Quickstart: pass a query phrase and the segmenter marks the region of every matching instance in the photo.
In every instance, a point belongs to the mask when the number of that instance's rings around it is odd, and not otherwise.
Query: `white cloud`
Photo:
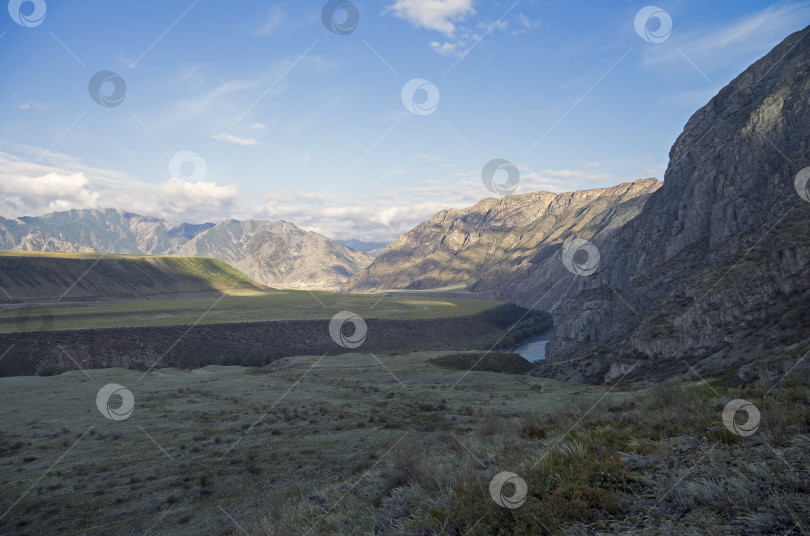
[[[202,118],[223,123],[227,123],[244,111],[244,106],[243,102],[255,97],[246,95],[247,91],[261,86],[262,82],[258,79],[252,80],[235,80],[220,83],[211,89],[204,84],[202,80],[196,80],[192,86],[176,92],[180,97],[175,99],[171,97],[171,92],[163,108],[156,111],[154,120],[145,119],[147,123],[156,131],[183,125],[195,124]],[[279,87],[275,91],[282,91]]]
[[[250,76],[242,79],[224,80],[215,77],[204,69],[192,68],[181,70],[177,77],[167,78],[161,88],[163,99],[160,106],[153,108],[148,115],[141,116],[142,120],[159,135],[164,131],[175,127],[194,128],[215,132],[229,127],[237,117],[256,130],[268,126],[258,122],[256,117],[245,110],[252,110],[259,96],[263,102],[270,102],[273,98],[290,90],[289,81],[281,76],[294,66],[295,70],[320,73],[334,70],[339,63],[317,55],[310,55],[302,59],[293,54],[283,60],[275,61],[258,72],[251,72]]]
[[[240,194],[236,185],[222,185],[208,181],[194,183],[173,179],[156,184],[148,183],[122,173],[85,166],[68,156],[53,153],[43,156],[43,149],[14,146],[16,153],[25,153],[25,159],[0,151],[0,215],[7,217],[34,215],[74,208],[118,208],[179,223],[217,222],[228,218],[286,220],[306,229],[334,238],[356,238],[366,240],[391,240],[443,209],[468,207],[485,198],[495,196],[483,185],[479,170],[457,173],[442,179],[426,179],[404,187],[387,189],[382,186],[366,193],[320,193],[293,189],[268,192],[262,196]],[[630,176],[639,171],[629,170],[619,175],[562,169],[549,169],[538,172],[518,165],[521,175],[516,195],[541,190],[557,193],[608,186],[657,174],[651,171],[645,176]],[[584,170],[590,167],[587,162],[577,167]],[[402,170],[392,169],[389,173],[400,174]],[[44,163],[32,164],[39,157]]]
[[[470,26],[464,26],[454,27],[454,33],[447,35],[448,41],[441,41],[435,40],[430,42],[431,48],[436,52],[444,56],[459,57],[464,55],[477,43],[487,36],[495,33],[499,31],[504,32],[510,27],[510,23],[504,19],[493,20],[477,20],[474,29]],[[525,32],[525,30],[521,30],[510,32],[513,36]]]
[[[267,125],[259,122],[255,122],[250,125],[250,128],[258,130],[266,129]]]
[[[456,30],[455,22],[463,20],[475,12],[472,0],[397,0],[386,9],[393,12],[395,16],[411,22],[414,26],[437,31],[449,36],[453,35]]]
[[[534,28],[538,28],[542,26],[542,22],[539,20],[533,20],[526,16],[522,12],[516,17],[519,24],[523,26],[524,28],[529,29]]]
[[[357,238],[363,240],[390,240],[412,228],[439,211],[449,207],[447,201],[422,199],[415,195],[408,196],[395,204],[388,200],[380,198],[362,198],[334,195],[316,195],[302,196],[300,192],[289,191],[287,192],[274,192],[270,201],[252,213],[252,217],[273,220],[282,219],[293,222],[299,227],[316,232],[332,238]],[[473,199],[455,206],[463,207],[472,204]]]
[[[497,20],[493,22],[489,22],[481,20],[478,23],[476,27],[478,30],[491,31],[489,32],[500,31],[504,31],[508,29],[509,23],[505,20]]]
[[[516,23],[519,27],[509,33],[513,35],[525,34],[529,29],[540,27],[541,22],[530,19],[523,14],[495,20],[480,19],[465,25],[458,24],[476,13],[473,0],[396,0],[393,4],[388,6],[385,11],[410,22],[416,27],[440,32],[446,36],[446,40],[433,40],[429,43],[432,49],[439,54],[452,57],[460,57],[470,50],[472,44],[477,43],[487,35],[506,31]]]
[[[586,176],[583,172],[570,170],[544,170],[542,173],[544,176],[561,179],[567,179],[582,178]]]
[[[758,57],[782,40],[790,32],[801,29],[805,23],[798,22],[810,20],[810,1],[784,5],[784,2],[767,8],[746,18],[736,20],[711,32],[673,32],[672,36],[664,46],[645,47],[642,59],[644,67],[670,69],[677,67],[683,70],[692,69],[689,62],[694,62],[700,70],[709,71],[727,66],[736,59],[742,60],[746,65],[751,63],[752,56]],[[683,55],[689,58],[688,62]]]
[[[188,221],[197,222],[227,219],[231,217],[236,207],[239,196],[236,185],[220,186],[213,182],[204,181],[193,183],[173,178],[163,183],[148,186],[142,193],[126,192],[105,200],[105,203],[115,203],[111,207],[118,208],[125,207],[132,212],[159,217],[174,222]]]
[[[35,109],[38,110],[47,110],[51,108],[51,104],[48,102],[44,102],[32,101],[30,100],[23,103],[16,105],[16,108],[23,110]]]
[[[272,34],[278,29],[285,20],[286,16],[279,5],[274,5],[269,10],[265,19],[261,25],[256,31],[256,35],[264,36]]]
[[[122,208],[136,213],[163,218],[175,222],[199,222],[233,217],[239,197],[236,185],[220,186],[213,182],[190,183],[176,179],[157,184],[147,183],[117,172],[83,166],[68,156],[52,152],[42,159],[48,163],[35,163],[4,152],[0,152],[0,216],[13,217],[44,214],[56,211],[87,208]],[[31,148],[16,146],[24,152],[36,152]]]
[[[434,41],[430,43],[433,50],[438,53],[445,56],[459,56],[463,53],[460,50],[464,43],[460,42],[454,42],[456,43],[447,42],[441,43],[437,41]]]
[[[509,33],[514,36],[527,34],[531,30],[542,27],[542,20],[533,20],[522,13],[520,13],[514,18],[516,22],[517,27]]]
[[[391,240],[445,209],[470,207],[484,198],[495,196],[482,183],[479,172],[458,173],[452,180],[425,180],[411,186],[383,191],[365,196],[350,196],[337,193],[306,193],[293,190],[273,192],[265,203],[251,213],[251,217],[262,219],[283,219],[294,223],[302,228],[323,234],[332,238],[356,238],[364,240]],[[523,168],[516,194],[540,191],[558,193],[609,186],[643,177],[626,178],[608,174],[590,175],[574,170],[545,170],[539,173]]]
[[[89,182],[88,178],[81,173],[69,174],[61,174],[54,172],[49,172],[41,175],[25,176],[9,174],[4,170],[0,177],[0,189],[2,200],[0,204],[0,210],[4,214],[17,216],[29,213],[43,213],[82,207],[87,207],[91,208],[97,206],[99,196],[98,192],[91,192],[87,187]]]
[[[256,140],[251,138],[243,138],[233,135],[229,133],[219,133],[211,136],[212,139],[214,139],[244,146],[250,146],[257,145],[260,143]]]

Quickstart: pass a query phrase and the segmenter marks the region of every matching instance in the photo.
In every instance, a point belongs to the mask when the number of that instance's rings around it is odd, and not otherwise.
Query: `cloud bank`
[[[0,215],[7,218],[40,215],[63,210],[87,208],[117,208],[178,223],[216,222],[232,218],[251,219],[287,220],[302,228],[340,239],[355,238],[368,241],[391,240],[442,210],[467,207],[493,195],[483,184],[480,170],[456,174],[444,179],[426,179],[412,185],[359,196],[337,193],[322,193],[293,189],[279,190],[257,195],[241,194],[235,184],[221,185],[210,181],[191,182],[174,178],[161,182],[151,183],[114,171],[87,167],[66,155],[54,153],[43,157],[40,149],[28,148],[29,158],[21,158],[6,152],[0,152]],[[616,184],[645,177],[624,177],[602,172],[597,162],[583,162],[577,170],[551,169],[535,171],[518,165],[521,175],[517,194],[543,190],[556,193]],[[420,159],[432,159],[431,155],[420,155]]]

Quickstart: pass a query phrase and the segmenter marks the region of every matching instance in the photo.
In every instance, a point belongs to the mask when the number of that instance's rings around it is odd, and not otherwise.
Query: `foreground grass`
[[[807,534],[810,511],[810,385],[791,379],[770,392],[771,385],[736,390],[700,384],[672,384],[647,391],[625,392],[619,387],[594,387],[516,374],[454,370],[431,364],[443,354],[423,353],[397,356],[351,355],[285,358],[264,369],[210,366],[190,373],[167,368],[140,379],[138,372],[120,369],[76,371],[52,377],[0,377],[0,534],[195,534],[250,535],[335,534],[470,535],[509,534]],[[734,398],[746,398],[761,410],[761,426],[753,436],[740,438],[728,432],[720,420],[723,406]],[[135,410],[127,420],[106,420],[94,406],[98,388],[113,381],[129,388],[135,397]],[[514,509],[501,507],[490,498],[489,481],[503,470],[518,474],[528,485],[524,504]],[[515,490],[507,484],[502,493],[508,497]]]
[[[251,531],[259,527],[269,505],[279,508],[331,485],[354,480],[386,463],[392,447],[413,442],[428,445],[438,437],[444,441],[473,430],[482,414],[495,408],[511,413],[522,411],[527,404],[542,412],[576,399],[595,400],[599,393],[574,384],[510,374],[473,372],[454,388],[464,371],[442,369],[427,363],[437,352],[390,357],[356,354],[340,356],[284,358],[268,369],[210,366],[190,373],[167,368],[139,379],[141,372],[121,369],[74,371],[54,377],[0,377],[0,534],[143,534],[154,525],[153,534],[229,534],[235,526],[229,516]],[[135,396],[135,409],[128,419],[118,422],[105,419],[96,407],[96,394],[102,386],[112,382],[126,386]]]
[[[742,390],[721,389],[702,384],[673,384],[621,398],[609,396],[595,405],[585,400],[544,414],[528,405],[521,411],[503,411],[499,408],[475,413],[472,430],[457,429],[433,435],[428,442],[407,439],[393,449],[384,462],[352,482],[341,482],[278,508],[269,508],[256,535],[329,534],[473,535],[612,534],[809,534],[810,526],[810,384],[792,379],[770,393],[768,385]],[[725,403],[740,396],[753,403],[763,412],[761,426],[752,437],[740,437],[729,432],[720,421]],[[514,472],[526,481],[528,492],[522,505],[512,510],[495,504],[488,488],[493,476],[503,471]],[[511,496],[516,488],[504,489],[504,496]]]

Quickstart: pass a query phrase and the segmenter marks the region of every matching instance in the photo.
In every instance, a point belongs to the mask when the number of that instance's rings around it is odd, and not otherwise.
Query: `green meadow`
[[[405,294],[345,294],[326,292],[290,290],[286,291],[264,291],[242,296],[223,295],[203,298],[104,302],[43,303],[39,306],[52,316],[52,329],[70,329],[145,326],[157,326],[191,324],[198,321],[202,323],[224,323],[281,320],[325,319],[342,310],[362,311],[365,318],[419,319],[470,315],[500,305],[501,302],[468,298],[450,298]],[[17,319],[23,304],[12,304],[0,308],[0,332],[17,331]]]

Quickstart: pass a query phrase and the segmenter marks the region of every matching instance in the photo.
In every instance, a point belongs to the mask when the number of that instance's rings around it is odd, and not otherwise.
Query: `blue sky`
[[[180,222],[217,221],[228,218],[284,219],[334,238],[391,239],[443,208],[461,208],[493,195],[480,178],[484,166],[496,157],[513,163],[521,177],[515,193],[542,190],[558,192],[602,187],[652,176],[663,178],[669,149],[689,117],[740,72],[791,33],[810,23],[810,2],[658,1],[638,33],[635,18],[649,3],[630,1],[569,2],[444,0],[354,1],[360,21],[341,35],[324,26],[324,2],[173,1],[105,2],[22,2],[22,25],[11,16],[20,0],[12,0],[8,14],[0,14],[0,216],[38,215],[61,209],[111,206]],[[100,101],[122,80],[127,88],[117,107],[94,102],[87,85],[99,70],[118,75],[95,90]],[[438,103],[423,102],[425,90],[403,101],[402,90],[413,79],[425,79]],[[661,14],[673,22],[671,32],[661,26]],[[346,12],[339,8],[333,20],[342,25]]]

